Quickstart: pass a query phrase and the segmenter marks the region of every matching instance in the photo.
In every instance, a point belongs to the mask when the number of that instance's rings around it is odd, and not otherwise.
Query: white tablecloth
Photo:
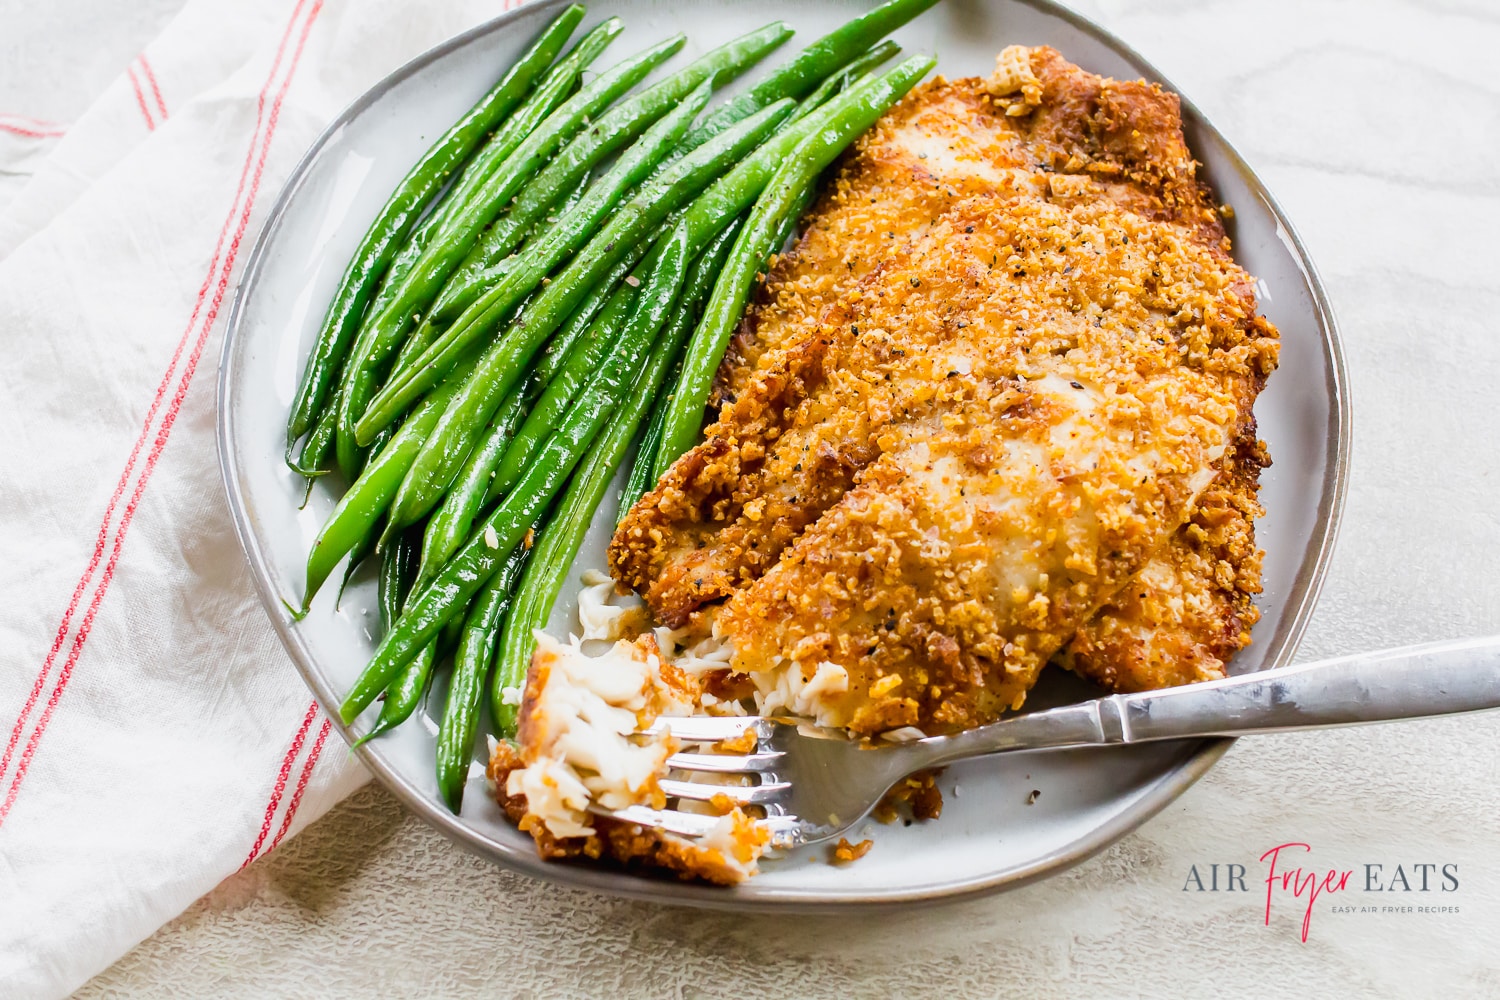
[[[83,996],[577,996],[720,996],[766,986],[778,994],[816,996],[1499,996],[1500,984],[1500,717],[1488,716],[1243,741],[1202,782],[1142,829],[1073,871],[1018,892],[950,906],[837,918],[742,918],[605,900],[511,876],[458,851],[369,787],[270,857],[228,880],[83,990]],[[1302,649],[1305,657],[1500,630],[1500,419],[1495,382],[1500,376],[1500,180],[1500,87],[1493,72],[1500,45],[1500,10],[1488,0],[1219,0],[1190,4],[1135,0],[1080,0],[1074,5],[1123,36],[1171,76],[1244,152],[1295,219],[1324,276],[1345,334],[1355,407],[1354,465],[1344,529],[1327,588]],[[128,5],[72,0],[66,22],[11,5],[0,6],[0,111],[51,118],[77,111],[56,94],[92,51],[71,29],[81,23],[100,36],[150,38]],[[1266,927],[1263,851],[1291,840],[1312,844],[1310,865],[1364,871],[1364,865],[1457,865],[1455,893],[1351,893],[1318,900],[1306,944],[1299,939],[1300,912],[1279,896]],[[1250,892],[1184,892],[1192,866],[1247,864]],[[113,74],[132,56],[122,46]]]

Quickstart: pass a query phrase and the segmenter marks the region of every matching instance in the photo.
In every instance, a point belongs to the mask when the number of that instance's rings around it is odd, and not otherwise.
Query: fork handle
[[[1278,732],[1398,720],[1500,708],[1500,637],[1492,637],[1429,644],[1337,658],[1158,691],[1114,696],[1022,716],[951,736],[921,740],[930,766],[999,752],[1131,743],[1170,739]]]

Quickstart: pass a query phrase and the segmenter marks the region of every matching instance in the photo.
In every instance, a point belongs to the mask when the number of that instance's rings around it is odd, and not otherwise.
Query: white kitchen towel
[[[67,131],[54,126],[55,138],[16,173],[33,173],[7,203],[0,191],[0,260],[41,228],[157,129],[164,126],[183,102],[220,83],[244,65],[270,31],[281,6],[231,1],[187,5],[155,41],[143,49]],[[10,165],[0,158],[0,181]]]
[[[21,115],[0,113],[0,221],[4,218],[5,211],[67,130],[62,124]],[[0,257],[4,257],[3,238],[0,238]]]
[[[338,110],[402,62],[518,0],[191,0],[170,27],[53,149],[5,212],[0,264],[0,471],[0,962],[5,997],[51,997],[67,994],[231,873],[273,849],[365,780],[292,668],[257,600],[222,495],[215,449],[213,372],[235,286],[265,214],[301,154]]]

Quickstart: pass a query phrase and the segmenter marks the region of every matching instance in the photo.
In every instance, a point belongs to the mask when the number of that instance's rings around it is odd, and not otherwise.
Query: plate
[[[301,511],[302,483],[281,461],[284,421],[302,364],[346,262],[392,188],[437,135],[471,105],[565,2],[548,0],[503,15],[432,50],[393,73],[338,116],[307,153],[284,189],[256,243],[229,320],[219,380],[219,448],[228,497],[264,606],[312,692],[324,706],[338,705],[372,651],[376,618],[373,573],[362,571],[335,610],[333,586],[325,587],[305,621],[292,622],[281,602],[300,594],[304,554],[337,498],[332,485],[321,482]],[[942,777],[945,813],[933,824],[871,826],[876,848],[856,865],[833,868],[818,847],[763,864],[760,876],[729,891],[537,858],[531,839],[508,825],[483,788],[482,768],[476,761],[461,815],[451,815],[438,798],[432,763],[436,724],[425,711],[399,730],[354,752],[405,805],[455,841],[509,868],[541,878],[622,896],[722,908],[815,910],[879,902],[923,901],[1021,885],[1088,857],[1154,815],[1209,769],[1230,744],[1221,739],[1013,756],[952,766]],[[1341,507],[1348,454],[1349,408],[1337,331],[1313,265],[1277,204],[1230,144],[1184,99],[1187,137],[1219,199],[1236,209],[1230,228],[1237,260],[1260,279],[1261,307],[1282,332],[1281,366],[1256,404],[1260,428],[1275,461],[1263,478],[1264,591],[1254,644],[1233,663],[1236,673],[1290,663],[1321,586]],[[907,52],[936,52],[947,76],[988,75],[996,53],[1009,44],[1049,44],[1094,73],[1172,84],[1122,42],[1070,11],[1044,0],[946,0],[894,36]],[[609,55],[617,57],[679,30],[690,40],[671,67],[767,21],[784,18],[798,33],[772,61],[872,5],[831,0],[597,0],[586,24],[619,14],[627,29]],[[1042,706],[1087,697],[1091,690],[1058,670],[1031,701]],[[604,509],[574,568],[599,567],[612,523]],[[551,627],[566,633],[575,613],[570,599],[559,603]],[[429,701],[440,712],[441,686]]]

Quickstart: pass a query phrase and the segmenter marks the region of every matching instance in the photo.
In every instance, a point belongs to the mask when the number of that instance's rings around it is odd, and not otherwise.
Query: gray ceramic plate
[[[319,702],[336,706],[368,657],[375,625],[373,580],[362,574],[337,611],[328,586],[304,622],[291,622],[280,600],[299,594],[304,553],[336,499],[330,484],[319,485],[306,509],[298,511],[303,485],[281,462],[284,417],[302,364],[344,265],[390,190],[436,135],[468,107],[565,1],[549,0],[504,15],[433,50],[392,74],[340,115],[310,150],[283,192],[256,245],[230,320],[221,367],[219,408],[222,467],[234,516],[266,609]],[[633,876],[597,867],[541,863],[528,837],[509,827],[484,792],[477,764],[461,816],[452,816],[438,801],[432,770],[435,725],[427,715],[356,753],[406,805],[459,843],[508,867],[555,881],[633,897],[719,907],[812,909],[859,903],[929,900],[1019,885],[1084,859],[1158,812],[1207,770],[1229,745],[1218,740],[1033,755],[953,766],[941,781],[947,802],[941,821],[909,827],[872,825],[875,849],[856,865],[835,869],[813,850],[763,865],[760,877],[729,891]],[[1349,425],[1344,369],[1332,316],[1302,245],[1268,192],[1222,136],[1185,100],[1188,138],[1218,196],[1236,209],[1232,231],[1238,260],[1262,281],[1261,303],[1284,337],[1280,366],[1256,410],[1275,462],[1264,479],[1260,539],[1266,551],[1263,618],[1235,670],[1254,670],[1289,663],[1320,588],[1341,505]],[[948,77],[989,73],[996,53],[1008,44],[1051,44],[1091,72],[1170,83],[1122,42],[1047,0],[947,0],[895,36],[908,52],[936,52]],[[674,65],[766,21],[782,17],[799,32],[788,49],[816,37],[870,4],[827,0],[596,0],[589,22],[618,13],[628,29],[612,50],[624,54],[679,29],[691,40]],[[1034,699],[1039,704],[1087,697],[1088,691],[1058,675]],[[601,565],[608,526],[600,521],[581,554],[578,568]],[[575,609],[558,607],[553,628],[566,631]],[[1034,806],[1023,804],[1032,788],[1042,792]]]

